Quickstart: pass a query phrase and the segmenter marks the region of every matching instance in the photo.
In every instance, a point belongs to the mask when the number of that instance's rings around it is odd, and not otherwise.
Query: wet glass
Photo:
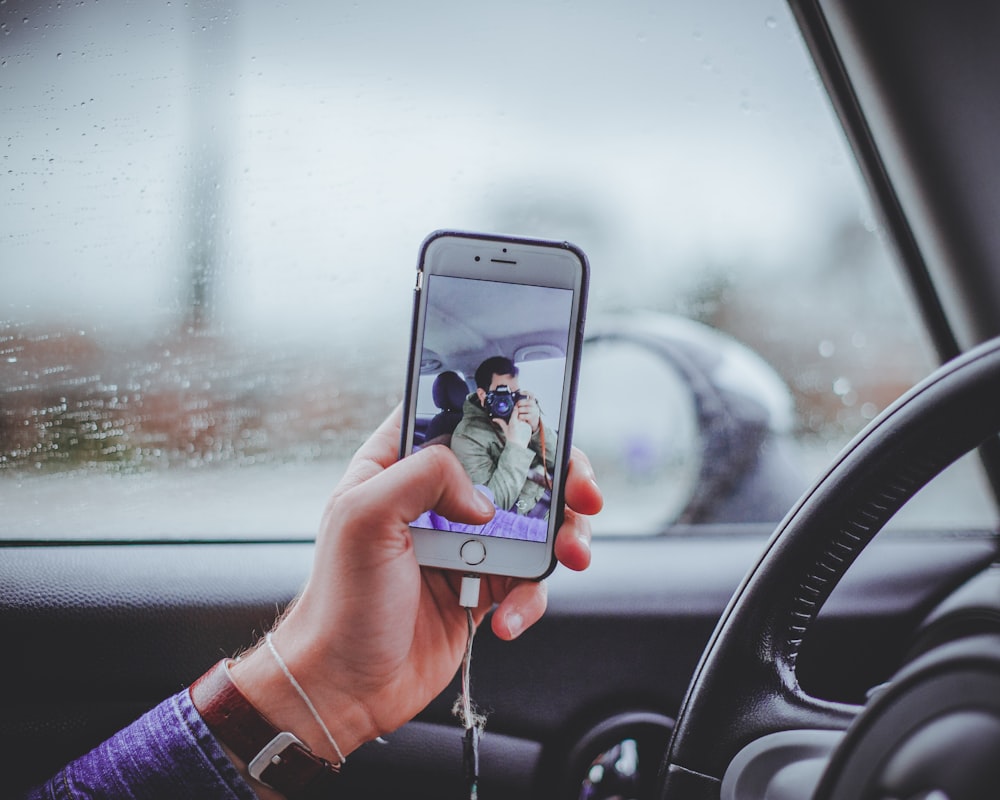
[[[569,239],[589,253],[593,270],[590,316],[637,311],[685,316],[729,333],[761,354],[785,378],[796,404],[795,432],[804,475],[813,475],[865,422],[932,367],[930,352],[864,198],[856,171],[787,9],[779,2],[598,3],[512,2],[486,8],[457,2],[293,5],[114,1],[30,4],[0,3],[0,117],[3,121],[0,210],[0,497],[6,538],[153,538],[310,536],[348,457],[402,396],[415,259],[420,240],[433,229],[449,227]],[[605,533],[642,528],[651,502],[627,493],[610,498]],[[608,484],[629,483],[619,463],[608,464]]]

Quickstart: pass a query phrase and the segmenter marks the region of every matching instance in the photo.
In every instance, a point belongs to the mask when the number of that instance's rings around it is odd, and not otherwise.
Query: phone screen
[[[449,369],[423,375],[417,390],[418,417],[427,423],[414,432],[413,450],[431,444],[448,444],[476,487],[492,501],[498,512],[486,526],[472,526],[451,522],[431,511],[412,523],[416,527],[540,542],[546,541],[559,434],[559,413],[563,396],[573,297],[573,290],[430,274],[425,283],[427,309],[421,363],[430,366],[440,350],[452,351],[459,336],[466,351],[461,361],[476,367],[474,371]],[[520,342],[520,351],[512,353],[498,343],[506,341]]]
[[[431,509],[410,524],[420,563],[525,576],[542,575],[550,566],[552,541],[562,515],[562,481],[568,460],[575,380],[587,278],[586,260],[581,252],[563,243],[450,233],[432,235],[421,250],[402,447],[403,456],[436,445],[449,447],[475,486],[496,508],[495,516],[485,525],[475,526],[450,520]]]

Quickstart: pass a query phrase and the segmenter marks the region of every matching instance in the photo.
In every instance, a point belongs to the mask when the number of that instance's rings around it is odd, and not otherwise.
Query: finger
[[[572,447],[570,462],[566,480],[565,497],[567,505],[579,514],[592,515],[596,514],[603,508],[603,496],[588,458],[580,449]]]
[[[509,641],[518,637],[541,618],[547,606],[547,587],[544,582],[520,581],[515,583],[494,612],[491,624],[494,633],[501,639]]]
[[[390,459],[390,463],[395,461],[399,448],[402,419],[402,404],[397,404],[387,417],[379,426],[366,443],[359,450],[359,455],[377,459]]]
[[[432,446],[424,449],[392,465],[350,491],[351,511],[363,519],[385,520],[391,525],[407,525],[427,510],[433,510],[453,521],[484,525],[495,514],[495,508],[483,494],[474,488],[467,474],[450,450],[441,446]]]
[[[402,406],[398,405],[358,450],[353,457],[333,494],[335,498],[352,488],[363,483],[395,462],[398,458],[402,415]]]
[[[591,540],[592,536],[590,524],[584,515],[598,513],[603,505],[603,498],[594,476],[589,460],[582,451],[573,447],[567,479],[565,496],[568,507],[555,541],[555,554],[560,563],[569,568],[578,571],[586,569],[591,563]]]
[[[557,534],[554,551],[559,562],[570,569],[580,571],[587,569],[591,562],[591,531],[589,520],[568,509],[565,514],[564,521]]]

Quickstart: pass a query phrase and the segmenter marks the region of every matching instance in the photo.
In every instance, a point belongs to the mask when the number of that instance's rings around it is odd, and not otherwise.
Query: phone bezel
[[[570,454],[575,401],[589,280],[589,264],[583,251],[571,243],[522,237],[442,230],[434,232],[424,240],[419,252],[400,449],[402,458],[412,451],[427,307],[426,281],[434,275],[572,290],[572,294],[562,394],[558,418],[558,431],[551,508],[545,542],[541,543],[410,526],[416,554],[420,564],[474,573],[498,574],[535,579],[541,579],[555,567],[554,544],[555,534],[563,520],[565,478]],[[460,550],[468,540],[484,544],[486,556],[481,564],[468,564],[460,556]]]

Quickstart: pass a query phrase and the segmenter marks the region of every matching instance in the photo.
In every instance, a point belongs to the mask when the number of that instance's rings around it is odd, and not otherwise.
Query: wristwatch
[[[290,800],[328,800],[336,795],[340,767],[316,755],[294,734],[278,729],[241,693],[230,675],[228,659],[223,659],[197,680],[189,689],[193,704],[215,736],[248,765],[249,773],[254,780],[283,794]]]

